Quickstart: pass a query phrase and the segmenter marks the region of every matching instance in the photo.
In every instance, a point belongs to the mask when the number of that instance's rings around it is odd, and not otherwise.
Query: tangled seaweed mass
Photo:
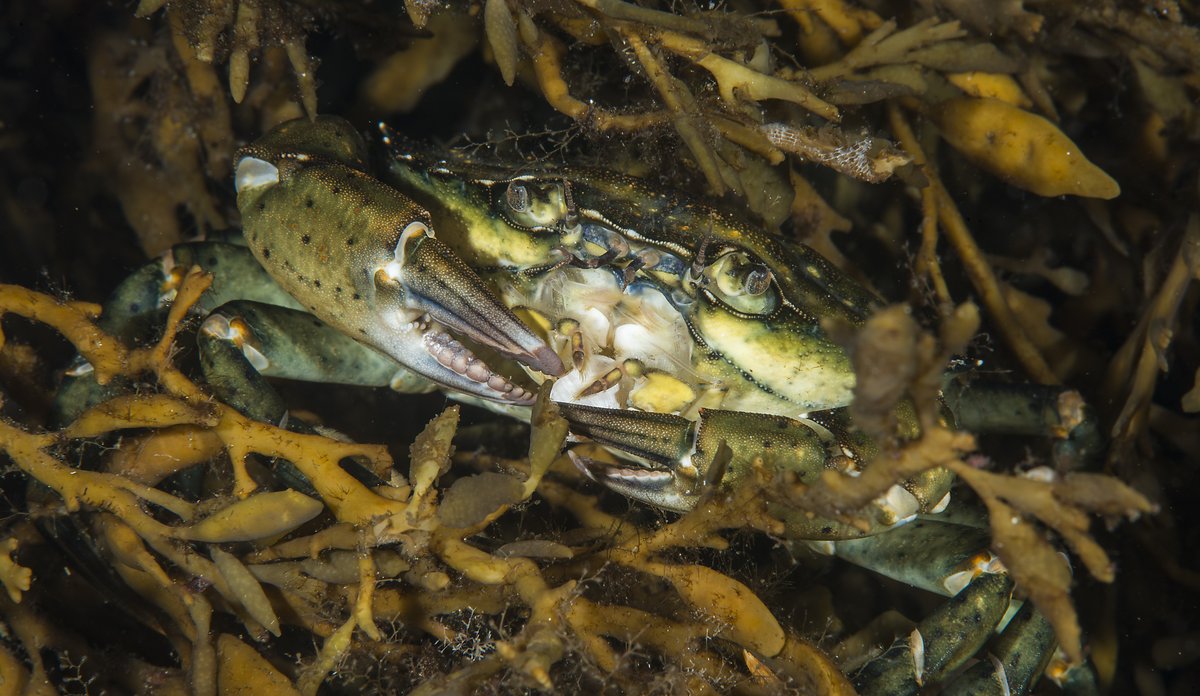
[[[0,694],[99,693],[917,693],[1191,693],[1200,690],[1200,570],[1195,559],[1200,419],[1200,350],[1195,322],[1200,274],[1200,32],[1195,4],[1170,0],[893,3],[839,0],[706,4],[605,0],[333,3],[320,0],[143,0],[136,6],[18,0],[0,5],[0,281]],[[167,263],[166,302],[134,339],[113,329],[104,299],[132,271],[184,242],[238,236],[234,154],[281,122],[336,113],[367,133],[382,119],[403,135],[522,174],[552,165],[566,171],[616,170],[743,216],[784,244],[806,244],[889,305],[862,322],[820,324],[854,368],[852,430],[874,455],[860,467],[840,456],[810,479],[765,455],[728,472],[715,463],[694,485],[695,508],[681,514],[630,501],[588,478],[614,454],[583,437],[542,387],[528,425],[434,395],[410,396],[352,386],[276,384],[286,419],[257,421],[205,379],[195,345],[210,274]],[[865,508],[930,472],[955,479],[953,525],[985,540],[966,589],[952,601],[818,552],[823,542],[795,536],[796,518],[872,530]],[[62,419],[63,385],[88,371],[106,397]],[[920,553],[876,535],[876,565]],[[1010,594],[1025,606],[993,636]],[[622,372],[613,383],[651,377]]]

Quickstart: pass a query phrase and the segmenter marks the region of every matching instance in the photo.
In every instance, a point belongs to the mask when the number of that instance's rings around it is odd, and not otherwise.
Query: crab
[[[381,386],[412,393],[443,389],[450,397],[524,419],[545,382],[577,439],[590,439],[619,453],[623,465],[572,455],[587,476],[630,498],[667,510],[688,511],[709,487],[734,487],[765,455],[802,481],[835,467],[854,473],[874,455],[872,442],[855,432],[846,414],[856,378],[848,356],[820,327],[823,317],[859,325],[878,302],[808,247],[782,241],[733,215],[611,172],[554,170],[518,172],[430,152],[381,125],[382,162],[376,167],[361,136],[341,118],[286,122],[238,153],[235,182],[245,238],[177,246],[165,259],[138,272],[118,290],[103,321],[120,336],[166,302],[183,269],[197,262],[216,275],[212,289],[202,302],[201,359],[208,381],[223,400],[255,418],[279,422],[287,409],[261,381],[263,376]],[[987,533],[977,526],[937,518],[950,505],[951,474],[936,468],[892,488],[862,512],[866,527],[779,508],[787,535],[904,581],[954,598],[917,628],[912,649],[868,664],[858,681],[865,692],[909,693],[956,670],[986,640],[1008,611],[1013,584],[987,549]],[[1027,606],[1007,628],[1004,685],[1012,693],[1023,693],[1036,679],[1055,642],[1045,620]],[[65,419],[99,397],[82,364],[59,396]]]

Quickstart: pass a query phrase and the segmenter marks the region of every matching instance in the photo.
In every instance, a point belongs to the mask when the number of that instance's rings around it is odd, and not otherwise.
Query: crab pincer
[[[504,354],[535,370],[552,375],[562,374],[563,365],[552,349],[497,298],[484,281],[435,236],[428,212],[403,195],[362,171],[362,147],[327,146],[324,139],[308,143],[305,131],[311,129],[314,140],[325,137],[329,124],[294,120],[238,154],[236,183],[247,243],[263,267],[286,290],[318,318],[395,359],[404,366],[444,386],[486,399],[517,404],[532,404],[532,392],[496,370],[467,345],[472,344]]]

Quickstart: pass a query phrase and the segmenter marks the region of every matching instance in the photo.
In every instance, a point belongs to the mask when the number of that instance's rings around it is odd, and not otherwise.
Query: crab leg
[[[937,682],[966,662],[987,640],[1006,612],[1014,584],[1006,574],[984,574],[921,622],[910,635],[902,638],[882,657],[867,664],[855,679],[855,686],[863,696],[881,695],[902,696],[917,693],[923,684]]]
[[[856,539],[812,543],[815,548],[897,580],[945,596],[954,596],[982,572],[997,572],[1003,569],[996,557],[987,550],[991,538],[987,529],[950,523],[936,517],[921,519],[893,530],[887,534]]]
[[[1030,692],[1053,655],[1056,641],[1052,627],[1043,615],[1036,611],[1030,602],[1026,602],[1005,628],[997,640],[990,646],[991,660],[981,660],[945,687],[945,693],[957,696],[995,694],[1006,694],[1010,696],[1022,696]]]
[[[432,391],[436,385],[406,370],[390,358],[343,335],[300,310],[243,300],[234,300],[221,306],[207,317],[197,333],[200,363],[207,384],[220,400],[252,419],[283,426],[297,432],[308,433],[314,430],[301,420],[289,418],[287,405],[267,377],[368,386],[387,386],[410,394]],[[290,461],[275,459],[272,465],[275,474],[287,486],[309,494],[316,494],[312,485]],[[349,459],[346,463],[348,472],[368,485],[378,485],[378,476]]]
[[[980,433],[1006,433],[1054,438],[1053,459],[1059,468],[1070,470],[1095,465],[1098,454],[1103,450],[1104,438],[1095,416],[1078,392],[1058,386],[1002,383],[974,378],[967,374],[947,374],[943,379],[943,398],[955,417],[959,429]]]
[[[889,490],[858,514],[872,523],[867,537],[857,528],[780,505],[767,508],[785,523],[785,535],[877,573],[952,598],[884,657],[869,664],[858,682],[864,693],[916,693],[922,683],[939,681],[963,664],[987,641],[1008,610],[1013,583],[988,547],[990,537],[985,528],[919,517],[921,513],[941,512],[948,504],[951,475],[938,469]],[[871,454],[869,445],[850,437],[838,411],[804,419],[704,409],[695,423],[679,416],[559,403],[560,412],[570,421],[572,433],[618,450],[641,464],[615,465],[571,454],[574,461],[589,477],[622,494],[656,506],[683,511],[693,507],[706,486],[735,487],[750,471],[756,460],[810,482],[826,468],[837,467],[853,471]],[[1047,651],[1045,630],[1038,630],[1040,615],[1010,628],[1006,640],[1014,645],[1002,657],[1015,672],[1009,683],[1021,694],[1038,672],[1036,663]]]
[[[264,376],[304,381],[391,388],[402,393],[425,393],[435,389],[436,385],[407,370],[389,357],[342,334],[302,311],[248,301],[238,300],[223,305],[206,318],[200,329],[199,338],[206,377],[211,383],[210,365],[204,357],[212,352],[208,347],[211,341],[226,342],[236,348],[255,371]]]
[[[998,560],[987,548],[991,540],[986,528],[950,522],[939,516],[922,519],[883,535],[846,541],[813,543],[813,547],[825,546],[839,557],[896,580],[954,598],[947,606],[930,616],[895,649],[866,668],[874,676],[861,678],[865,693],[914,693],[922,682],[936,681],[953,670],[991,635],[998,624],[1004,629],[989,650],[994,659],[981,661],[945,688],[945,694],[1026,694],[1042,673],[1057,643],[1051,625],[1029,602],[1017,608],[1008,606],[1010,581]],[[969,647],[961,651],[946,643],[946,636]],[[1003,617],[1006,608],[1016,614],[1005,625]]]
[[[105,310],[99,321],[100,328],[129,345],[135,345],[151,339],[160,328],[168,306],[189,266],[199,265],[214,275],[213,283],[193,309],[203,314],[231,300],[242,299],[286,307],[299,308],[298,303],[277,286],[244,245],[210,241],[176,245],[160,258],[142,266],[119,285],[105,303]],[[90,374],[91,366],[81,362],[69,370],[55,398],[53,421],[59,425],[66,425],[89,407],[123,390],[119,383],[101,387]]]

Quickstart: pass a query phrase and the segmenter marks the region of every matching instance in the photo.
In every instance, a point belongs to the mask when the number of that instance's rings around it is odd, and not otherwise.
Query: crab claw
[[[808,485],[814,483],[826,469],[837,468],[852,476],[861,474],[861,464],[874,453],[871,444],[848,434],[844,411],[836,410],[797,419],[774,415],[701,408],[699,420],[694,422],[675,415],[599,408],[560,402],[560,412],[569,421],[571,432],[622,452],[642,465],[616,465],[573,455],[572,460],[590,478],[622,494],[662,508],[685,511],[694,507],[707,489],[718,488],[726,490],[749,484],[757,469],[765,466],[772,474],[787,473],[792,480]],[[910,521],[920,513],[936,512],[945,507],[952,478],[935,468],[894,486],[854,514],[863,527],[809,513],[781,501],[768,500],[767,512],[783,521],[789,538],[813,540],[851,539],[883,531]]]
[[[496,371],[463,342],[508,355],[533,369],[555,376],[565,370],[554,351],[494,296],[482,279],[434,235],[427,210],[359,169],[355,160],[331,146],[306,151],[304,146],[339,137],[346,128],[339,120],[319,119],[313,123],[291,122],[239,153],[235,180],[247,243],[261,265],[285,291],[327,324],[382,352],[409,369],[448,388],[493,401],[527,405],[533,403],[533,393]],[[299,151],[288,150],[279,142],[281,134],[302,146]]]
[[[663,508],[686,512],[694,506],[699,496],[694,492],[695,470],[690,463],[693,450],[695,423],[676,415],[601,408],[559,402],[560,414],[569,421],[572,435],[586,437],[602,445],[620,450],[638,464],[612,464],[570,453],[572,461],[589,478],[621,494]]]
[[[490,292],[482,280],[448,248],[433,236],[431,230],[421,220],[408,223],[395,245],[392,257],[367,264],[368,273],[374,268],[372,302],[374,320],[361,331],[367,342],[387,353],[411,369],[455,390],[493,400],[531,406],[536,394],[504,377],[443,327],[478,344],[506,354],[535,369],[554,375],[564,372],[559,357]]]
[[[486,283],[452,250],[426,230],[426,234],[411,242],[407,251],[396,254],[405,258],[394,270],[395,276],[407,290],[409,306],[423,310],[458,334],[509,356],[530,367],[547,375],[556,376],[564,374],[564,367],[558,355],[498,300]]]
[[[815,420],[800,421],[779,416],[702,408],[698,422],[677,415],[601,408],[559,403],[561,412],[570,424],[571,432],[620,451],[645,464],[641,467],[620,466],[578,457],[572,459],[589,477],[622,494],[664,508],[685,511],[694,507],[705,489],[715,486],[730,487],[752,473],[755,460],[765,460],[795,473],[802,481],[810,480],[826,467],[835,435]]]

